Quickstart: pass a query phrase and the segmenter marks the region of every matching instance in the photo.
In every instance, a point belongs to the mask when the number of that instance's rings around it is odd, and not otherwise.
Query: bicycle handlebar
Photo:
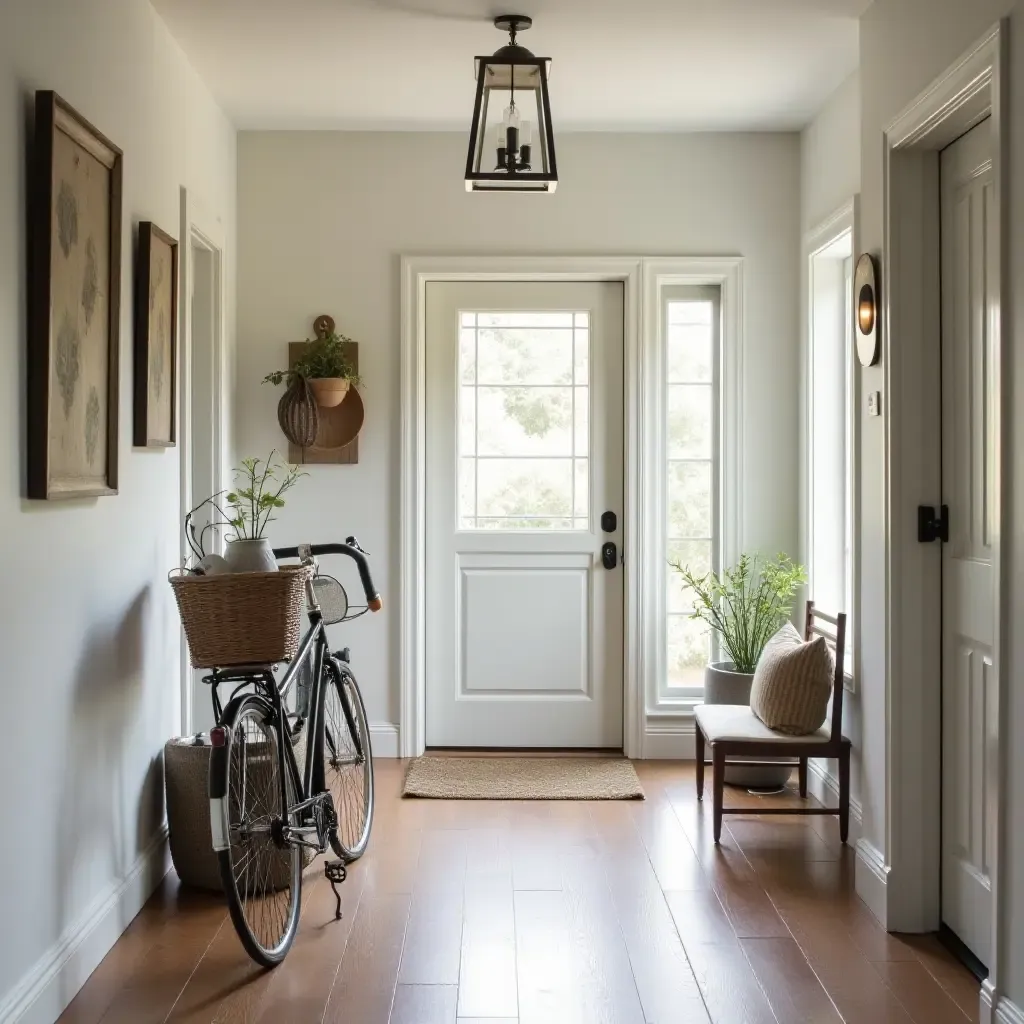
[[[347,543],[309,545],[309,549],[312,556],[339,554],[351,557],[356,564],[365,594],[368,608],[374,612],[381,610],[383,602],[373,583],[368,563],[365,554],[354,537],[349,537]],[[276,559],[299,558],[299,547],[294,547],[272,549]]]

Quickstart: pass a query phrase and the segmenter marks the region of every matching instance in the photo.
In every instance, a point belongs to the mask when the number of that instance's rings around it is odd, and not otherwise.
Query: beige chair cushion
[[[814,733],[824,723],[832,690],[834,671],[833,655],[823,636],[804,641],[791,623],[785,623],[767,644],[757,664],[750,694],[750,709],[768,728],[792,736],[800,736]]]
[[[750,707],[745,705],[714,705],[706,704],[695,707],[695,718],[708,743],[747,741],[762,743],[794,743],[794,736],[773,731],[755,716]],[[798,737],[799,741],[814,744],[827,742],[831,739],[829,729],[823,727],[812,734]]]

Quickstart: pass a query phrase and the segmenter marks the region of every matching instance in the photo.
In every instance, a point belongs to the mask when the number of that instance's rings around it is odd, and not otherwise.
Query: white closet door
[[[949,507],[950,537],[943,549],[942,919],[982,962],[989,963],[992,907],[989,869],[997,811],[992,802],[997,726],[995,719],[996,682],[993,671],[994,610],[991,542],[997,509],[993,506],[994,453],[992,363],[994,300],[998,262],[995,241],[990,122],[984,122],[946,149],[941,156],[943,330],[942,335],[943,502]]]

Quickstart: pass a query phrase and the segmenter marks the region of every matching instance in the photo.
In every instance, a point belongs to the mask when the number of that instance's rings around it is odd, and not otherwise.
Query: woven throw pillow
[[[751,689],[750,706],[755,715],[769,728],[791,735],[805,735],[815,732],[824,723],[831,694],[834,671],[834,657],[824,637],[817,637],[805,642],[793,625],[786,622],[767,644],[757,664]]]

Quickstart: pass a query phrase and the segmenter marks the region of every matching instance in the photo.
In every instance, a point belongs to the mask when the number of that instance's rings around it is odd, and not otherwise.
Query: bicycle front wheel
[[[281,733],[273,708],[263,697],[248,695],[239,698],[226,709],[223,723],[228,733],[225,753],[211,761],[211,798],[222,793],[220,807],[214,798],[212,811],[226,821],[226,835],[220,840],[226,847],[218,851],[221,877],[234,926],[249,956],[263,967],[273,967],[284,959],[297,931],[301,898],[302,851],[284,841],[282,827],[289,822],[288,807],[282,806]],[[294,786],[287,771],[285,789],[289,802],[294,799]]]
[[[332,797],[338,820],[337,830],[330,840],[336,854],[348,863],[358,859],[366,849],[372,824],[374,797],[373,765],[369,729],[361,695],[354,676],[348,666],[331,657],[326,664],[324,707],[324,769],[326,786]]]

